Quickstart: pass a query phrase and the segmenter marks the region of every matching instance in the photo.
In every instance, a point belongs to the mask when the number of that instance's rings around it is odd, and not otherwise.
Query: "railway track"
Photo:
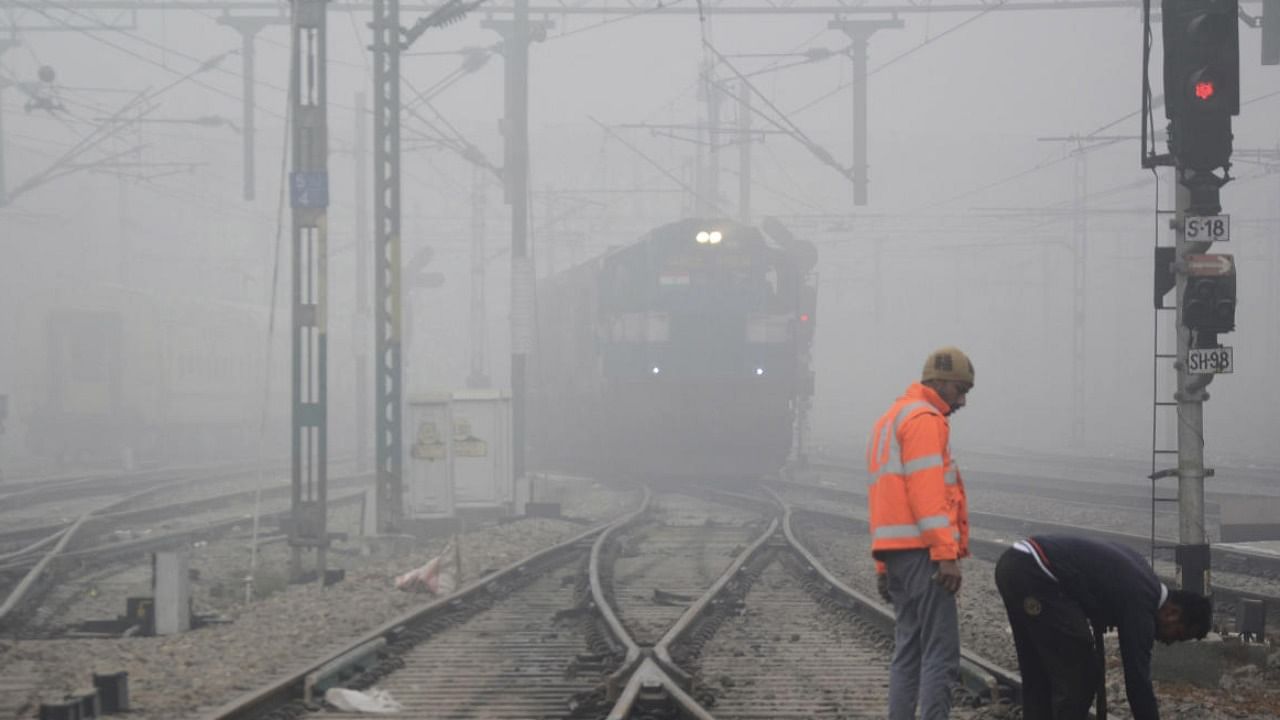
[[[1072,517],[1071,521],[1061,522],[1045,519],[1045,516],[1063,515],[1066,511],[1059,505],[1043,503],[1032,512],[1014,514],[985,511],[971,503],[970,516],[973,524],[990,530],[1018,534],[1029,534],[1033,532],[1062,532],[1084,534],[1128,545],[1146,554],[1151,552],[1150,517],[1136,514],[1135,508],[1102,504],[1092,506],[1097,513],[1116,512],[1119,517],[1108,522],[1097,522],[1106,518]],[[1235,546],[1214,545],[1212,549],[1214,569],[1276,580],[1280,580],[1280,554],[1257,552]],[[833,501],[844,507],[865,508],[866,496],[861,483],[843,488],[832,487],[828,485],[795,482],[788,485],[806,488],[828,501]],[[1172,560],[1172,549],[1156,547],[1156,559]],[[1172,527],[1166,526],[1168,532],[1156,534],[1158,538],[1173,542]],[[989,491],[981,484],[976,484],[970,494]],[[850,467],[840,467],[842,473],[858,475]],[[1030,498],[1040,489],[1037,485],[1026,492]],[[996,505],[1002,504],[999,498],[994,498]],[[1134,532],[1135,526],[1143,531]]]
[[[0,626],[26,637],[57,632],[56,626],[45,627],[55,616],[48,612],[41,622],[33,622],[33,611],[52,593],[62,589],[64,598],[75,593],[62,587],[70,575],[99,579],[116,565],[125,566],[153,551],[188,546],[195,541],[215,538],[245,525],[245,508],[254,502],[255,491],[235,490],[218,495],[167,504],[149,504],[145,501],[156,489],[150,487],[130,496],[110,501],[95,511],[89,511],[70,523],[44,526],[36,534],[30,527],[0,535],[0,546],[28,543],[20,548],[0,554]],[[362,502],[365,476],[331,479],[331,489],[338,491],[329,501],[331,507],[342,507]],[[260,517],[269,524],[287,517],[288,487],[263,491],[264,507]],[[164,526],[155,532],[156,524]]]
[[[1215,569],[1214,591],[1215,611],[1221,623],[1235,622],[1238,603],[1243,600],[1256,600],[1265,603],[1269,614],[1280,612],[1280,559],[1243,553],[1235,549],[1215,547],[1213,558]],[[1127,545],[1145,554],[1151,551],[1150,537],[1146,536],[996,514],[970,511],[971,532],[970,549],[976,559],[993,563],[1012,541],[1038,533],[1059,533],[1084,535]],[[826,516],[830,522],[842,523],[851,536],[863,537],[867,536],[864,494],[818,486],[776,483],[772,487],[814,516]],[[1172,550],[1157,549],[1156,571],[1171,588],[1176,586]],[[853,551],[856,556],[869,552],[869,547]]]
[[[318,659],[206,716],[212,718],[295,717],[307,711],[327,687],[379,688],[390,693],[410,716],[464,718],[794,718],[871,716],[883,711],[893,620],[888,611],[831,575],[793,533],[790,513],[776,497],[711,494],[691,498],[685,493],[652,497],[624,517],[533,555],[386,625],[327,657]],[[970,705],[999,696],[1006,702],[1017,693],[1016,676],[967,652],[964,670]],[[982,718],[986,710],[963,707],[953,717]]]

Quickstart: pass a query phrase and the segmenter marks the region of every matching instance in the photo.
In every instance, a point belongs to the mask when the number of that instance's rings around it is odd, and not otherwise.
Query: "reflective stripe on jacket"
[[[968,522],[966,498],[962,478],[949,452],[949,425],[945,413],[949,407],[934,390],[915,382],[876,423],[868,443],[867,468],[870,479],[868,502],[873,556],[883,551],[929,549],[933,561],[957,559],[968,555]]]

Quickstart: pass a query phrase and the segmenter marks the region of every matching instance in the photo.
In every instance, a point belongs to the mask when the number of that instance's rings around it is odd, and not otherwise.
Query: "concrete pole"
[[[1204,594],[1210,592],[1210,559],[1206,537],[1204,515],[1204,456],[1203,403],[1209,396],[1204,390],[1214,375],[1194,375],[1187,371],[1188,351],[1192,344],[1192,332],[1183,325],[1183,294],[1186,282],[1186,272],[1178,271],[1176,278],[1177,307],[1176,311],[1177,357],[1175,364],[1178,388],[1175,397],[1178,417],[1179,541],[1177,556],[1179,579],[1183,589]],[[1176,188],[1175,230],[1176,236],[1176,256],[1180,264],[1188,254],[1204,254],[1211,243],[1186,241],[1184,220],[1187,216],[1191,198],[1190,191],[1179,182]]]

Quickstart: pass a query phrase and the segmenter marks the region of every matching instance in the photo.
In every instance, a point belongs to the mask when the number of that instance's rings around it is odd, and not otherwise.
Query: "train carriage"
[[[167,461],[214,461],[255,452],[261,417],[266,309],[253,305],[165,295],[119,286],[99,285],[66,292],[51,291],[31,299],[31,312],[24,315],[18,329],[23,364],[15,397],[28,451],[33,456],[82,463],[151,463]],[[274,383],[274,402],[283,403],[288,380],[282,376]]]

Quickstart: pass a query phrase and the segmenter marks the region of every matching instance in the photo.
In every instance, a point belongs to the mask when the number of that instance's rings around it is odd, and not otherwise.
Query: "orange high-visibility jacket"
[[[958,559],[968,555],[968,524],[967,505],[963,482],[950,454],[948,421],[945,415],[948,406],[934,390],[915,382],[876,423],[868,443],[867,466],[870,479],[868,503],[873,555],[877,556],[877,570],[884,573],[881,552],[927,548],[933,561]]]

